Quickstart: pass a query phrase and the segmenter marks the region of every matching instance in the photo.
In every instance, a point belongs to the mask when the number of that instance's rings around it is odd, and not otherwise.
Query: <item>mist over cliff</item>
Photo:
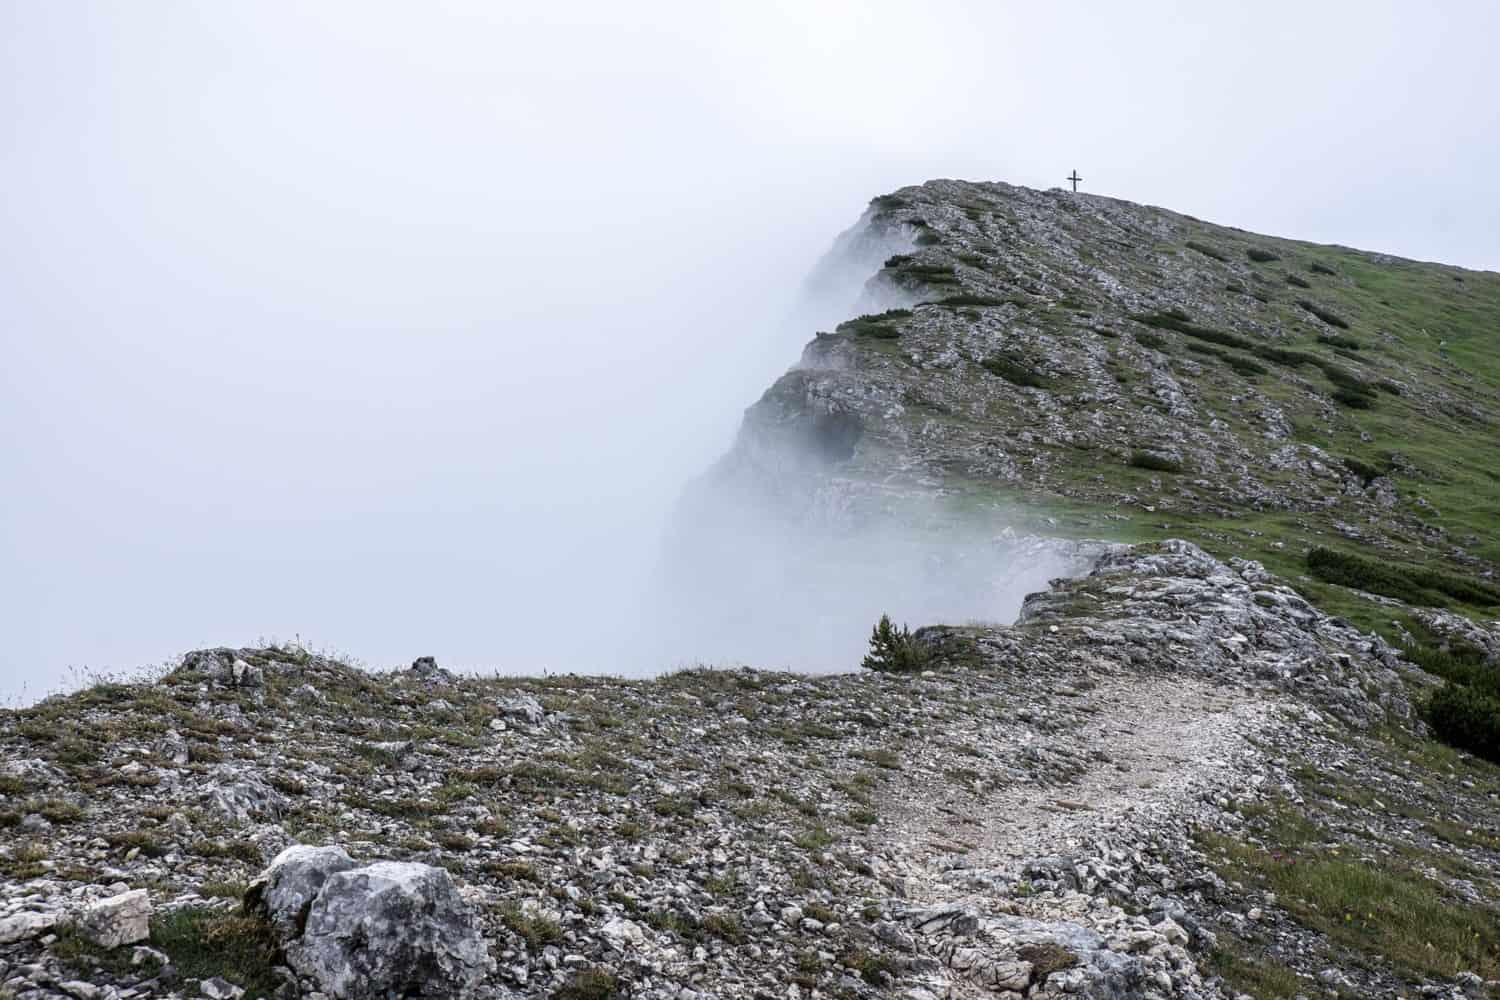
[[[640,612],[680,490],[731,446],[741,417],[816,333],[881,303],[860,301],[861,268],[810,317],[792,311],[796,288],[872,195],[927,177],[1009,178],[1045,190],[1077,166],[1087,191],[1108,191],[1261,230],[1494,267],[1495,205],[1462,184],[1432,184],[1434,165],[1457,163],[1471,177],[1496,173],[1493,111],[1452,95],[1490,93],[1495,11],[1472,3],[1453,16],[1395,7],[1178,11],[1168,5],[1087,10],[939,2],[921,19],[895,3],[711,5],[661,0],[639,11],[593,0],[560,6],[450,2],[408,13],[339,1],[311,6],[11,6],[0,43],[12,80],[0,109],[0,209],[9,237],[0,248],[0,482],[0,596],[7,639],[0,647],[0,699],[64,684],[69,667],[130,670],[198,645],[297,637],[384,666],[430,652],[447,664],[513,670],[634,670],[709,653],[660,650],[660,621]]]

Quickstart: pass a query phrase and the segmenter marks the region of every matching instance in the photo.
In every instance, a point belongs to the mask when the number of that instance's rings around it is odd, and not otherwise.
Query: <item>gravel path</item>
[[[945,889],[943,875],[956,869],[1018,869],[1027,859],[1075,852],[1105,838],[1112,840],[1190,818],[1198,802],[1245,771],[1241,758],[1255,752],[1250,740],[1270,724],[1282,703],[1235,689],[1182,678],[1148,678],[1122,673],[1105,677],[1088,691],[1071,688],[1080,725],[1052,737],[1073,744],[1087,768],[1049,787],[1021,783],[980,795],[946,782],[913,782],[888,796],[889,820],[883,824],[890,845],[916,861],[914,884],[907,888],[913,899],[952,900],[951,888]]]

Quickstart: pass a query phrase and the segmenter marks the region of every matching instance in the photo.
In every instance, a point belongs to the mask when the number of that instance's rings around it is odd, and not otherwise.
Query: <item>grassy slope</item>
[[[1390,476],[1400,501],[1374,525],[1359,506],[1302,504],[1285,511],[1224,504],[1192,487],[1193,468],[1178,476],[1127,466],[1113,449],[1086,444],[1038,445],[1023,482],[1000,482],[951,470],[943,486],[958,508],[1020,507],[1049,532],[1132,541],[1186,536],[1218,555],[1252,557],[1301,586],[1316,603],[1379,633],[1395,635],[1392,610],[1306,576],[1305,552],[1321,544],[1387,561],[1489,579],[1500,559],[1500,435],[1491,421],[1500,417],[1500,275],[1255,235],[1148,208],[1174,231],[1122,255],[1089,219],[1072,226],[1074,258],[1031,238],[1022,213],[980,193],[960,206],[969,223],[942,220],[937,205],[956,201],[954,193],[923,187],[898,191],[885,224],[929,218],[921,261],[949,263],[956,278],[916,288],[921,300],[968,292],[1029,304],[1012,322],[1078,352],[1096,349],[1105,329],[1110,370],[1132,404],[1140,401],[1151,372],[1142,369],[1143,352],[1192,389],[1202,406],[1248,440],[1258,429],[1233,423],[1246,387],[1282,408],[1292,424],[1292,441],[1318,446],[1334,460],[1350,459]],[[1315,367],[1260,362],[1264,375],[1236,369],[1253,355],[1130,320],[1130,307],[1101,293],[1085,278],[1099,267],[1146,294],[1195,283],[1192,321],[1267,348],[1296,351],[1348,372],[1372,387],[1369,409],[1333,404],[1336,387]],[[999,381],[986,420],[996,435],[1012,436],[1031,419],[1031,398]],[[872,357],[899,358],[903,341],[853,337],[854,349]],[[1296,486],[1297,473],[1252,465],[1251,473],[1272,488]],[[995,309],[949,310],[951,326],[976,325]],[[1008,240],[1021,257],[1039,261],[1042,287],[1004,252]],[[1086,386],[1064,374],[1049,381],[1060,398]],[[973,421],[971,415],[913,410],[922,421]],[[1351,523],[1374,536],[1375,544],[1342,536],[1334,524]],[[1498,609],[1453,603],[1453,609],[1481,620]],[[1342,328],[1312,316],[1304,301],[1345,322]],[[1275,261],[1251,261],[1251,248],[1276,255]],[[1360,346],[1350,351],[1332,337],[1349,337]]]

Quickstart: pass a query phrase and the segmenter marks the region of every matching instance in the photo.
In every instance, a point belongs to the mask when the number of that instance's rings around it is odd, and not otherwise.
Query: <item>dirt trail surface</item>
[[[1016,784],[979,797],[932,774],[902,787],[890,802],[892,822],[885,828],[889,843],[920,861],[939,880],[945,871],[967,868],[1002,868],[1027,859],[1081,848],[1119,829],[1185,820],[1204,796],[1235,785],[1257,752],[1249,741],[1271,724],[1284,702],[1194,680],[1161,680],[1116,674],[1085,690],[1065,687],[1080,724],[1049,739],[1070,744],[1083,769],[1046,788]],[[908,889],[915,895],[921,883]]]
[[[1193,825],[1217,817],[1225,803],[1256,795],[1266,770],[1254,740],[1274,728],[1292,705],[1283,699],[1189,678],[1149,678],[1125,672],[1054,680],[1037,694],[1066,706],[1045,738],[1013,748],[1019,758],[1033,760],[1066,748],[1072,765],[1034,780],[985,790],[914,769],[887,797],[888,820],[880,829],[901,877],[909,924],[944,963],[913,996],[1047,995],[1049,986],[1101,996],[1170,995],[1213,996],[1187,950],[1188,932],[1159,905],[1154,916],[1128,915],[1117,903],[1138,894],[1139,875],[1162,874],[1161,857],[1185,854]],[[1135,956],[1155,951],[1161,968],[1147,969]],[[1155,891],[1174,888],[1167,874]],[[1149,909],[1156,892],[1138,901]]]

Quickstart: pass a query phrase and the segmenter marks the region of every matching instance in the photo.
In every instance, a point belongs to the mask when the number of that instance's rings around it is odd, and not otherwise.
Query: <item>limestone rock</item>
[[[89,907],[79,919],[79,928],[86,938],[101,947],[109,949],[140,942],[149,939],[152,910],[147,890],[139,889],[125,892],[100,900]]]
[[[248,888],[245,897],[247,907],[264,915],[283,936],[290,938],[300,933],[313,902],[329,877],[358,866],[340,846],[317,847],[306,845],[294,845],[283,850]]]
[[[27,912],[14,915],[0,920],[0,946],[38,936],[50,930],[59,923],[60,915],[54,912]]]
[[[288,805],[284,796],[259,776],[227,765],[220,765],[214,772],[216,780],[203,797],[203,805],[236,825],[243,825],[253,822],[279,819]]]
[[[493,968],[476,914],[463,902],[444,870],[416,863],[382,862],[330,874],[313,902],[302,933],[287,946],[287,960],[295,971],[316,981],[324,992],[339,1000],[416,997],[451,998],[468,996]]]
[[[540,726],[545,722],[546,716],[545,710],[535,697],[528,695],[497,700],[496,705],[502,716],[532,726]]]

